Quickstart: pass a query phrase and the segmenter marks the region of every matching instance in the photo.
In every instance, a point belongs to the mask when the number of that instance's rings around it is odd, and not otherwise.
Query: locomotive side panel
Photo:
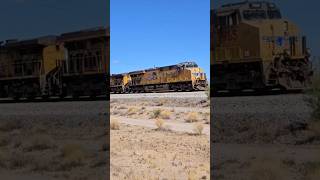
[[[62,79],[63,83],[62,88],[63,95],[71,95],[74,97],[85,96],[89,96],[94,97],[100,95],[105,95],[107,90],[107,81],[106,77],[108,76],[108,63],[107,59],[109,56],[108,51],[109,42],[109,37],[105,29],[100,29],[98,30],[78,32],[65,34],[61,36],[60,41],[64,46],[65,50],[67,53],[63,69],[63,75]]]

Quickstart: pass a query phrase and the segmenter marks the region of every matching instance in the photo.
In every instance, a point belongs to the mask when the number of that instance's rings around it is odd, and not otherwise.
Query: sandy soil
[[[312,121],[310,116],[312,111],[305,101],[306,96],[301,94],[290,94],[288,95],[280,95],[237,97],[216,97],[211,100],[214,107],[211,115],[212,120],[211,137],[211,148],[213,152],[211,156],[213,164],[211,168],[215,179],[222,180],[254,180],[258,179],[265,180],[313,180],[320,179],[320,123],[316,123]]]
[[[205,135],[200,136],[181,133],[162,131],[146,128],[121,124],[120,126],[120,130],[111,130],[111,179],[115,180],[118,179],[168,179],[210,179],[210,162],[209,138]]]
[[[0,120],[0,179],[29,180],[57,179],[84,180],[92,180],[90,179],[105,180],[107,177],[107,148],[106,139],[108,135],[107,126],[107,120],[108,118],[106,102],[60,102],[58,103],[30,103],[8,104],[0,104],[1,109]],[[92,107],[96,108],[89,111]]]
[[[170,98],[164,97],[164,93],[160,93],[158,98],[155,93],[150,97],[143,97],[130,95],[126,98],[118,98],[119,95],[111,96],[111,128],[114,127],[111,131],[111,144],[110,148],[111,164],[111,179],[186,179],[210,179],[210,127],[210,109],[208,100],[204,97],[200,98],[195,97],[186,99],[180,97],[176,97],[172,93]],[[159,121],[163,123],[157,125]],[[181,96],[177,92],[177,96]],[[191,94],[187,93],[188,97]]]

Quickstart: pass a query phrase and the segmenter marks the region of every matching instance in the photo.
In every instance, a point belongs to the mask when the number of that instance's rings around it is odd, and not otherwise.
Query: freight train
[[[49,36],[41,37],[29,40],[8,40],[0,43],[0,98],[12,98],[17,99],[24,98],[33,99],[37,97],[47,98],[54,96],[58,96],[62,98],[66,96],[72,96],[77,99],[80,96],[88,96],[95,97],[99,95],[106,95],[107,89],[106,79],[108,76],[109,40],[110,42],[109,30],[102,27],[62,34],[58,36]]]
[[[211,67],[212,73],[211,84],[213,92],[225,91],[238,92],[247,89],[259,91],[263,91],[277,88],[285,90],[302,90],[308,88],[311,83],[312,71],[309,48],[307,48],[306,37],[302,36],[297,26],[293,23],[283,18],[279,8],[273,3],[265,1],[247,1],[243,2],[222,5],[219,9],[211,9]]]
[[[186,91],[205,90],[207,87],[207,82],[206,75],[202,69],[194,62],[185,62],[169,66],[159,67],[143,70],[120,74],[111,75],[110,82],[110,89],[111,93],[131,93],[169,91]]]

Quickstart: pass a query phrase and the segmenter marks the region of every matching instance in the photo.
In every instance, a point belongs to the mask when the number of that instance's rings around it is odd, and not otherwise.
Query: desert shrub
[[[163,129],[164,121],[163,119],[156,119],[155,122],[156,127],[157,125],[157,129],[160,129],[158,130]]]
[[[118,121],[119,120],[113,119],[112,119],[110,123],[110,129],[113,130],[119,130],[120,129],[120,125]]]
[[[32,156],[27,155],[24,153],[18,153],[14,152],[12,153],[11,153],[9,158],[8,159],[8,164],[10,169],[16,169],[23,168],[29,165],[30,164],[32,164],[34,159],[33,158]]]
[[[24,145],[24,150],[27,151],[40,151],[48,149],[55,148],[56,146],[54,140],[48,135],[34,135],[27,141],[25,147]]]
[[[131,116],[130,115],[138,114],[136,113],[140,110],[136,109],[138,108],[132,107],[128,109],[127,114],[127,115]]]
[[[122,109],[127,109],[127,107],[122,105],[117,108],[119,109],[121,110]]]
[[[287,179],[288,175],[289,175],[289,171],[286,167],[286,166],[282,164],[280,160],[262,159],[256,159],[258,160],[254,160],[251,164],[250,171],[251,172],[248,179],[251,180],[258,180],[256,179],[263,180],[280,180]]]
[[[202,135],[203,130],[204,128],[202,124],[201,123],[197,123],[195,124],[194,125],[194,133],[197,135]]]
[[[33,162],[31,168],[34,171],[50,171],[54,169],[55,168],[54,166],[56,165],[54,161],[51,161],[53,160],[47,157],[45,158],[36,158]]]
[[[170,111],[164,110],[162,112],[161,110],[160,116],[161,118],[166,119],[170,119],[171,113]]]
[[[63,146],[61,150],[61,154],[63,158],[63,161],[61,165],[61,170],[69,170],[75,167],[83,165],[85,160],[87,156],[87,152],[84,147],[79,144],[67,144]]]
[[[161,113],[161,110],[160,109],[156,109],[152,111],[151,118],[155,118],[155,119],[159,117]]]
[[[196,112],[190,112],[186,115],[188,116],[186,117],[185,121],[189,123],[196,122],[199,120],[198,113]]]

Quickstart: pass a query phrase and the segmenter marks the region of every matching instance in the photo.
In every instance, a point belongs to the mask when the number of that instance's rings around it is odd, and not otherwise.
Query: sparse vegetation
[[[317,170],[313,172],[308,174],[307,177],[308,180],[319,180],[320,178],[320,169]]]
[[[123,109],[127,109],[127,107],[122,105],[118,107],[119,110]]]
[[[83,165],[86,157],[87,157],[87,153],[83,146],[82,146],[79,144],[66,144],[61,150],[61,154],[63,158],[63,162],[61,166],[61,170],[70,170],[71,168]]]
[[[2,166],[2,168],[6,167],[6,154],[4,153],[5,152],[0,150],[0,169]]]
[[[12,120],[8,121],[0,122],[0,131],[7,132],[13,131],[13,130],[22,128],[22,122],[19,120]]]
[[[186,117],[185,121],[189,123],[196,122],[199,120],[198,113],[196,112],[190,112],[186,115],[188,116]]]
[[[10,141],[9,142],[9,137],[6,135],[0,134],[0,147],[7,146],[8,145]]]
[[[31,137],[27,142],[24,148],[25,151],[39,151],[48,149],[56,147],[56,146],[53,140],[50,136],[46,135],[39,134]]]
[[[162,112],[161,110],[160,116],[161,118],[166,119],[170,119],[171,113],[170,111],[164,110]]]
[[[313,77],[311,89],[308,92],[308,97],[304,99],[312,110],[312,118],[308,123],[308,129],[313,132],[315,137],[320,137],[320,77],[315,77],[314,79]]]
[[[202,135],[204,127],[203,126],[201,123],[198,123],[194,124],[194,131],[196,135]]]
[[[282,164],[280,160],[272,159],[256,159],[258,160],[254,160],[251,164],[251,171],[250,169],[251,174],[249,176],[249,180],[258,180],[256,179],[263,180],[282,180],[287,178],[289,174],[289,170]]]
[[[119,130],[120,129],[120,125],[118,121],[119,120],[113,119],[112,119],[110,123],[110,129],[113,130]]]
[[[9,157],[10,161],[8,163],[9,166],[7,166],[11,169],[15,169],[22,168],[28,165],[29,163],[30,165],[33,161],[32,157],[27,155],[24,153],[12,152]]]
[[[155,125],[156,125],[158,130],[160,130],[164,128],[163,125],[164,127],[164,120],[162,119],[156,119],[155,121]]]
[[[317,78],[313,78],[312,83],[312,85],[309,91],[308,90],[308,95],[309,95],[305,100],[312,109],[312,120],[315,121],[320,121],[320,77],[315,77]]]
[[[155,119],[159,117],[161,112],[161,110],[160,109],[156,109],[152,111],[151,119],[152,118],[154,118]]]
[[[208,100],[210,100],[210,86],[208,86],[205,92],[207,96]]]
[[[137,114],[137,112],[140,110],[138,108],[132,107],[128,109],[127,114],[129,116]]]

